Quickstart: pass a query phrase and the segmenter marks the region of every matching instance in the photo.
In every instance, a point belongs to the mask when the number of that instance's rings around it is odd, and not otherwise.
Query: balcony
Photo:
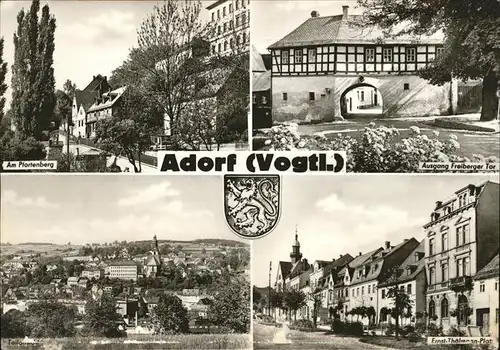
[[[450,288],[457,287],[462,287],[467,285],[465,284],[469,284],[472,283],[472,277],[468,276],[458,276],[460,277],[451,278],[449,282]]]

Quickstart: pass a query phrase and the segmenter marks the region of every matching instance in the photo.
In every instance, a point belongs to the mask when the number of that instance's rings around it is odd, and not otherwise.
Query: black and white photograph
[[[428,175],[400,176],[344,175],[333,180],[327,177],[288,177],[283,180],[283,196],[280,224],[271,234],[252,243],[253,331],[254,349],[441,349],[476,349],[473,345],[456,345],[428,344],[428,337],[436,336],[475,337],[489,337],[490,343],[482,343],[485,349],[498,349],[499,309],[499,177],[460,175],[444,176]]]
[[[250,244],[234,234],[226,223],[223,206],[223,179],[217,176],[191,177],[187,176],[166,178],[161,176],[85,175],[18,174],[1,176],[1,245],[0,264],[1,292],[1,349],[252,349],[250,331],[251,317]]]
[[[58,164],[42,170],[65,172],[151,172],[157,169],[157,151],[188,151],[249,150],[248,120],[250,112],[250,78],[249,65],[250,31],[250,0],[186,1],[182,0],[132,1],[2,1],[1,6],[0,62],[0,159],[4,171],[34,170],[19,167],[15,162],[30,161],[36,171],[36,164]]]
[[[255,1],[252,5],[252,117],[254,150],[345,150],[348,154],[348,170],[354,172],[419,172],[419,162],[457,162],[498,163],[499,145],[500,56],[498,52],[500,3],[496,0],[475,1],[469,0],[447,1],[367,0],[320,0],[316,1]]]

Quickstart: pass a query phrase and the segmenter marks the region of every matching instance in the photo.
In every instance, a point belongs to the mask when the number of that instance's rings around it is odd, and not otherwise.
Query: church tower
[[[296,228],[295,241],[292,246],[292,252],[290,253],[291,263],[294,264],[300,261],[302,257],[302,255],[300,252],[300,244],[298,240],[298,237],[297,230]]]
[[[158,242],[156,235],[154,235],[154,246],[153,255],[157,257],[160,266],[162,264],[162,260],[160,254]]]

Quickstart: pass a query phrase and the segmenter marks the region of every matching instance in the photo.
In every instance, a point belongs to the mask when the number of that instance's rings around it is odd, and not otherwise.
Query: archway
[[[468,300],[466,296],[462,294],[458,297],[457,318],[457,322],[460,326],[464,326],[468,324],[469,311]]]
[[[379,89],[372,85],[367,83],[358,83],[349,87],[341,94],[340,101],[340,109],[342,117],[347,119],[361,117],[378,117],[382,116],[383,108],[383,100],[382,95]]]

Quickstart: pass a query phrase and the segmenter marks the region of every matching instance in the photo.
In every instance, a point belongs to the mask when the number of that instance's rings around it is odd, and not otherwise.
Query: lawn
[[[42,339],[36,344],[19,345],[20,339],[1,339],[1,349],[56,349],[60,350],[71,349],[79,350],[88,349],[94,350],[101,349],[109,350],[120,349],[193,349],[207,350],[218,349],[251,349],[251,337],[247,334],[191,334],[187,335],[153,336],[144,337],[130,336],[126,338],[118,339],[95,338],[95,337],[84,338],[80,337],[71,338],[49,339]]]

